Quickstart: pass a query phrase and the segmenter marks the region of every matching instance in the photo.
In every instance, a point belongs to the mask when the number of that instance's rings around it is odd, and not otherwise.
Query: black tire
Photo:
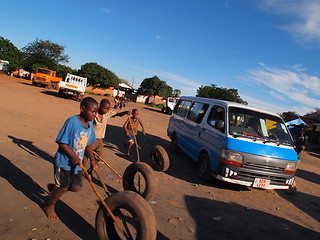
[[[155,240],[157,233],[156,222],[154,214],[152,209],[150,206],[142,197],[135,193],[130,191],[122,191],[124,192],[119,192],[105,199],[105,201],[109,208],[119,221],[118,222],[123,228],[127,233],[129,229],[132,239],[141,240]],[[115,224],[115,223],[104,207],[100,206],[97,212],[96,217],[95,225],[98,237],[99,240],[111,240],[126,239],[122,234]],[[128,214],[122,214],[124,213],[130,213]],[[136,234],[132,234],[133,231]]]
[[[60,97],[64,97],[64,93],[62,89],[60,89],[58,90],[58,94]]]
[[[153,170],[152,169],[148,164],[140,162],[134,162],[127,167],[123,175],[123,188],[126,190],[130,190],[135,192],[139,194],[145,199],[148,201],[153,200],[156,192],[156,183]],[[142,177],[144,179],[141,179],[141,175]]]
[[[180,147],[178,145],[178,141],[177,134],[174,133],[171,140],[170,147],[171,152],[175,154],[178,154],[180,150]]]
[[[153,147],[151,151],[151,160],[153,167],[156,171],[167,171],[170,165],[170,160],[168,155],[165,149],[161,146],[159,145],[157,145]]]
[[[202,153],[200,157],[197,166],[197,174],[200,180],[204,181],[205,182],[210,182],[212,179],[210,167],[210,164],[208,155],[206,153]]]

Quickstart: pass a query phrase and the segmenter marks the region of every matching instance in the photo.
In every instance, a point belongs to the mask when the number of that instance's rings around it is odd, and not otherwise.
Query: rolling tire
[[[200,157],[197,166],[197,174],[200,180],[204,181],[205,182],[210,182],[212,179],[210,167],[210,164],[208,155],[206,153],[202,153]]]
[[[156,171],[167,171],[170,165],[170,160],[168,155],[166,151],[162,146],[158,145],[155,145],[151,151],[151,160],[153,167]]]
[[[174,133],[172,137],[170,145],[170,149],[173,154],[178,154],[180,150],[180,147],[178,145],[178,141],[177,134]]]
[[[61,97],[65,96],[64,95],[64,93],[62,89],[59,89],[58,91],[58,95]]]
[[[154,173],[152,169],[148,164],[141,162],[134,162],[127,167],[123,175],[123,188],[126,190],[130,190],[135,192],[139,194],[145,199],[148,201],[153,200],[154,197],[156,192],[156,183]],[[143,184],[144,184],[140,190],[141,184],[140,186],[141,182],[140,178],[142,174],[143,180]],[[135,183],[136,177],[139,178],[139,182],[137,187]]]
[[[133,230],[135,234],[131,233],[132,239],[141,240],[155,240],[157,233],[156,222],[154,214],[152,209],[150,206],[142,197],[135,193],[130,191],[122,191],[124,192],[119,192],[105,199],[106,203],[112,212],[120,221],[118,221],[123,227],[127,231]],[[115,224],[113,220],[103,206],[100,206],[97,212],[96,216],[95,225],[98,237],[99,240],[111,240],[126,239],[122,234]],[[129,212],[132,217],[130,219],[127,215],[123,215],[123,211]],[[126,228],[132,221],[135,227]],[[132,220],[127,223],[126,220]],[[127,224],[123,225],[125,221]]]

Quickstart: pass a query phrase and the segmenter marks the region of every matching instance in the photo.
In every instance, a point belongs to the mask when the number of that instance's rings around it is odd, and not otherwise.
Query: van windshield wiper
[[[241,133],[242,132],[238,132],[234,131],[236,132],[231,132],[231,135],[235,138],[239,137],[243,137],[251,139],[253,139],[253,141],[256,141],[257,139],[257,137],[253,135],[249,135]]]

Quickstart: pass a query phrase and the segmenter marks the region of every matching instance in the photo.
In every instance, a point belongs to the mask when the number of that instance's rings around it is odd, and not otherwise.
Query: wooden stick
[[[129,186],[131,190],[135,191],[135,190],[129,183],[125,181],[121,175],[106,162],[101,156],[94,151],[93,152],[95,156],[96,157],[100,160],[113,172],[128,186]]]
[[[137,157],[138,158],[137,161],[140,162],[140,156],[139,149],[137,148],[139,148],[136,136],[132,131],[134,138],[136,147]],[[129,118],[130,127],[131,125],[131,129],[133,132],[133,128],[131,119],[129,116],[128,120]]]
[[[110,196],[111,195],[106,186],[104,182],[100,176],[100,174],[99,174],[97,169],[93,171],[95,172],[103,187],[103,188],[108,196]]]
[[[81,162],[79,163],[80,167],[83,171],[93,190],[108,213],[111,217],[115,223],[116,225],[119,229],[124,235],[124,236],[128,238],[127,234],[121,226],[118,221],[114,215],[111,210],[105,202],[104,200],[98,192],[93,182],[92,181],[91,177]]]

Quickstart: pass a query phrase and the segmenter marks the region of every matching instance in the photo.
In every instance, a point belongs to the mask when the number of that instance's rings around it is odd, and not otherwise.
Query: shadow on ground
[[[161,145],[167,152],[169,156],[170,160],[170,167],[165,173],[179,179],[189,182],[189,183],[206,185],[216,187],[214,188],[228,189],[236,191],[250,191],[250,189],[244,186],[229,183],[216,180],[209,183],[205,183],[199,180],[196,174],[196,163],[192,159],[182,152],[178,155],[172,154],[169,150],[170,142],[167,140],[154,135],[148,134],[145,136],[139,131],[137,137],[138,145],[142,148],[139,150],[140,156],[140,160],[147,163],[151,165],[150,153],[152,149],[155,145]],[[137,161],[137,156],[136,152],[135,145],[132,146],[131,151],[131,155],[129,158],[124,154],[125,150],[124,145],[127,140],[123,129],[120,127],[112,125],[108,125],[107,128],[106,138],[104,140],[108,149],[115,152],[116,155],[128,161],[132,162]]]
[[[186,205],[190,214],[194,220],[196,225],[196,239],[199,240],[234,240],[253,240],[258,239],[262,240],[277,239],[295,239],[299,240],[304,239],[319,239],[319,233],[292,222],[282,218],[263,212],[254,209],[249,211],[243,206],[236,203],[229,203],[203,198],[191,196],[185,196]]]
[[[8,159],[0,154],[0,176],[8,181],[15,189],[23,194],[29,199],[35,203],[43,210],[44,205],[47,199],[46,195],[49,193],[45,190],[28,175],[21,170],[17,167]],[[63,202],[64,201],[59,200],[56,205],[56,212],[61,222],[62,222],[73,232],[79,237],[86,240],[92,239],[96,239],[96,232],[94,228],[84,219],[71,208]]]

